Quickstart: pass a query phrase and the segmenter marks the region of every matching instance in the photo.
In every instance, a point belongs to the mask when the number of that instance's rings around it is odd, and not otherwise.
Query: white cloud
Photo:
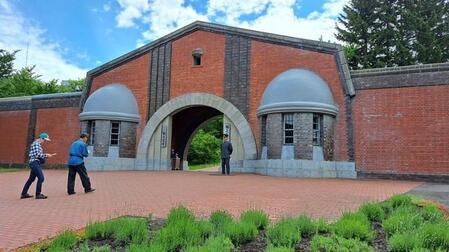
[[[149,40],[153,40],[163,36],[194,21],[199,20],[204,21],[208,21],[207,16],[199,14],[192,6],[183,6],[184,0],[156,0],[151,3],[149,15],[148,13],[147,19],[143,21],[149,25],[149,30],[142,34],[144,39]]]
[[[207,5],[207,14],[201,14],[191,6],[185,4],[185,0],[152,0],[130,1],[118,0],[122,10],[117,17],[117,27],[136,27],[136,21],[149,26],[142,34],[142,38],[137,41],[137,47],[161,37],[192,22],[199,20],[211,22],[212,21],[227,25],[296,37],[317,40],[321,38],[326,41],[337,42],[334,36],[335,30],[335,23],[344,6],[350,0],[326,0],[321,7],[323,9],[319,9],[305,16],[296,16],[294,10],[301,7],[301,1],[311,1],[309,0],[230,0],[225,1],[221,0],[208,0]],[[252,20],[244,20],[249,15],[257,17]]]
[[[300,3],[293,0],[281,0],[279,1],[273,1],[268,7],[266,15],[260,16],[254,20],[250,21],[240,21],[232,25],[249,29],[273,33],[301,38],[317,40],[321,38],[325,41],[337,42],[334,36],[336,18],[341,11],[343,7],[350,0],[330,0],[325,2],[323,6],[323,12],[316,11],[311,13],[306,17],[297,17],[294,12],[295,5]]]
[[[143,17],[143,14],[149,10],[149,4],[147,0],[118,0],[119,5],[123,8],[123,9],[116,18],[118,28],[119,27],[124,28],[130,27],[134,27],[136,26],[135,21]]]
[[[240,16],[250,14],[259,14],[273,1],[267,0],[250,0],[246,1],[238,0],[230,0],[226,1],[218,0],[209,0],[208,7],[208,15],[213,16],[222,14],[226,14],[216,19],[219,21],[227,23],[225,24],[230,24],[237,23]]]
[[[63,57],[64,49],[57,43],[46,40],[44,36],[46,31],[32,24],[31,24],[23,17],[19,11],[14,9],[13,6],[4,1],[0,1],[0,30],[0,48],[5,49],[9,51],[22,50],[16,54],[16,59],[14,63],[15,68],[19,69],[26,66],[26,60],[29,66],[35,65],[35,72],[43,76],[40,78],[44,80],[57,79],[61,80],[68,79],[76,79],[85,77],[87,70],[67,62]],[[27,46],[28,48],[28,60],[26,56]]]

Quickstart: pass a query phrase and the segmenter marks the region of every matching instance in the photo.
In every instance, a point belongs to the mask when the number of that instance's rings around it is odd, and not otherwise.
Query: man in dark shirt
[[[42,146],[43,142],[50,141],[49,135],[43,131],[39,137],[31,144],[29,152],[29,166],[31,170],[29,177],[23,188],[20,199],[30,198],[33,196],[28,193],[29,188],[36,178],[37,176],[38,180],[36,186],[35,199],[45,199],[48,197],[41,193],[42,185],[44,181],[44,175],[42,170],[42,166],[45,162],[45,158],[51,157],[55,155],[55,153],[53,154],[44,153]]]
[[[69,171],[68,176],[67,191],[70,196],[76,193],[74,189],[75,183],[76,173],[78,173],[80,177],[85,193],[89,193],[95,191],[95,189],[91,188],[91,184],[86,169],[84,165],[84,157],[88,157],[87,143],[89,135],[85,134],[81,134],[79,139],[72,144],[70,148],[68,164]]]
[[[229,165],[230,159],[230,155],[232,154],[233,150],[232,144],[230,143],[228,138],[228,134],[224,134],[224,141],[221,146],[221,154],[222,164],[221,162],[222,170],[222,174],[225,174],[225,171],[228,176],[230,173],[230,163]]]

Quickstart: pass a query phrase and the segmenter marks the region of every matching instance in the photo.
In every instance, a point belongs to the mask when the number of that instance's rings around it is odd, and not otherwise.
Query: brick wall
[[[66,108],[58,108],[38,109],[37,114],[35,134],[36,138],[39,136],[40,132],[44,131],[48,133],[52,141],[44,144],[43,146],[45,153],[57,153],[57,156],[47,159],[47,164],[51,165],[54,164],[66,164],[68,157],[69,147],[73,141],[79,138],[80,126],[78,115],[79,115],[79,107],[68,107]]]
[[[113,69],[94,77],[92,83],[90,94],[99,88],[112,83],[120,83],[126,85],[132,92],[137,100],[139,111],[141,117],[137,132],[137,143],[139,142],[140,136],[147,122],[148,108],[148,101],[149,103],[148,94],[149,68],[149,63],[150,55],[145,54]]]
[[[180,38],[172,43],[171,79],[170,84],[170,97],[171,99],[184,94],[196,92],[204,92],[223,97],[224,70],[225,52],[225,36],[221,34],[212,33],[201,31],[197,31]],[[204,53],[201,62],[201,66],[193,66],[192,51],[197,48],[202,48]]]
[[[421,174],[449,174],[449,85],[442,86],[431,86],[358,90],[353,107],[356,163],[356,168],[364,172],[384,173]]]
[[[0,111],[0,131],[2,135],[2,141],[0,149],[0,163],[7,164],[23,164],[25,160],[27,144],[27,135],[28,131],[29,119],[30,110],[23,110],[19,111]]]
[[[291,47],[272,44],[257,41],[253,41],[251,48],[252,52],[251,61],[251,68],[249,114],[249,121],[257,141],[258,148],[260,151],[260,134],[258,126],[259,124],[256,114],[256,110],[260,105],[261,98],[265,89],[274,78],[281,73],[291,68],[304,68],[312,71],[319,75],[329,86],[333,95],[335,103],[339,109],[338,115],[336,120],[335,141],[335,160],[348,160],[347,131],[347,124],[345,120],[346,113],[343,88],[337,67],[335,55],[303,50]]]

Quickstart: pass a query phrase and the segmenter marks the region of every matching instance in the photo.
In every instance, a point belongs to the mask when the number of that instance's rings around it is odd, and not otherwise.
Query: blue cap
[[[40,133],[39,138],[44,139],[42,140],[50,141],[49,135],[45,132],[41,132],[43,133]]]

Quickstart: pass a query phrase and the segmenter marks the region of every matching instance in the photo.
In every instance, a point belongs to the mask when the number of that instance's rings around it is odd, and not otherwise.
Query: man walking
[[[222,162],[221,167],[222,165],[222,174],[225,174],[225,171],[228,176],[230,173],[230,163],[229,165],[230,159],[230,155],[232,154],[233,150],[232,144],[230,143],[228,138],[228,134],[224,134],[224,141],[221,146],[221,156]]]
[[[44,175],[42,170],[42,166],[45,162],[46,158],[54,156],[56,154],[48,154],[43,152],[42,144],[47,141],[50,141],[49,135],[43,131],[39,137],[31,144],[29,152],[29,165],[31,170],[29,177],[24,186],[21,195],[20,199],[30,198],[33,196],[28,193],[29,188],[36,178],[37,176],[38,180],[36,186],[35,199],[45,199],[48,197],[41,193],[42,185],[44,181]]]
[[[69,171],[68,174],[67,191],[69,195],[75,194],[75,183],[76,173],[78,173],[80,177],[85,193],[89,193],[95,191],[95,189],[91,188],[91,184],[86,169],[84,165],[84,157],[88,157],[87,143],[89,136],[83,133],[77,141],[73,142],[70,148],[68,164]]]

